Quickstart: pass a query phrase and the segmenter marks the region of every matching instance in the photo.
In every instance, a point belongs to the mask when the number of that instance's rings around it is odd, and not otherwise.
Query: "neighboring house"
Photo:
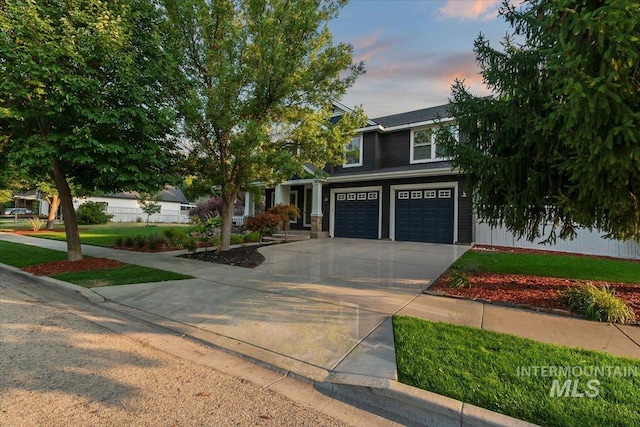
[[[314,178],[318,171],[306,167],[309,178],[296,177],[277,186],[265,190],[267,208],[279,203],[295,204],[300,210],[301,218],[291,224],[291,229],[308,229],[313,237],[342,237],[442,243],[471,243],[474,239],[472,211],[470,193],[467,189],[465,178],[452,169],[448,160],[443,157],[435,142],[434,130],[439,126],[438,122],[454,124],[453,119],[446,119],[446,106],[439,106],[368,120],[366,127],[357,130],[346,148],[346,161],[344,165],[325,168],[326,178]],[[335,102],[333,121],[349,110],[344,106]],[[455,136],[455,127],[450,127]],[[245,214],[253,214],[246,209]]]
[[[105,203],[105,208],[107,213],[113,215],[112,222],[127,222],[146,221],[147,216],[142,210],[139,200],[139,194],[134,192],[126,192],[96,197],[74,198],[74,208],[76,209],[82,204],[88,201]],[[159,199],[156,203],[160,204],[161,210],[159,214],[151,215],[150,222],[178,223],[185,223],[189,222],[189,210],[195,207],[195,204],[188,201],[180,189],[173,187],[168,187],[159,193]]]

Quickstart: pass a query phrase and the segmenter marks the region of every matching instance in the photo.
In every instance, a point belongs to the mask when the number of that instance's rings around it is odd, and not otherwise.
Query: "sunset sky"
[[[509,29],[507,22],[497,16],[501,0],[351,0],[338,17],[330,26],[336,42],[346,42],[354,45],[354,60],[364,60],[367,74],[361,77],[340,102],[348,106],[362,105],[367,115],[371,118],[429,107],[446,103],[450,95],[450,87],[456,77],[465,79],[466,83],[476,95],[485,95],[489,93],[482,83],[472,50],[474,40],[481,31],[496,48]]]

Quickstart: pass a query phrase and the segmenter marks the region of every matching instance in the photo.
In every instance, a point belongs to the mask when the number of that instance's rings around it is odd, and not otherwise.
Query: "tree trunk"
[[[61,167],[60,163],[58,159],[53,159],[52,176],[59,194],[60,200],[64,214],[64,221],[67,245],[67,259],[70,261],[75,261],[83,259],[75,211],[73,205],[73,201],[69,185],[64,172]]]
[[[233,225],[233,205],[239,193],[236,191],[226,197],[223,190],[222,199],[222,227],[220,231],[220,252],[228,251],[231,245],[231,225]]]
[[[56,218],[56,214],[60,205],[60,198],[56,193],[47,198],[49,205],[48,217],[46,227],[47,230],[53,230],[54,226],[54,222]]]

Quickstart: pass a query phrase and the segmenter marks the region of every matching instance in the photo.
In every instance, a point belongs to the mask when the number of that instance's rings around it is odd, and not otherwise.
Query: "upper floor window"
[[[349,167],[362,166],[362,157],[363,153],[362,146],[362,135],[355,135],[352,139],[345,147],[345,162],[344,167]]]
[[[436,139],[436,127],[415,129],[411,133],[410,163],[421,163],[442,160],[446,158],[444,153],[438,146]],[[458,135],[456,127],[451,125],[446,127],[446,128],[454,139],[458,140]]]

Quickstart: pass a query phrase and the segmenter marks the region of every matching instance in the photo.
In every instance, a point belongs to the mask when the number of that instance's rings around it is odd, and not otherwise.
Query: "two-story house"
[[[473,227],[471,192],[467,189],[465,178],[452,169],[448,160],[444,158],[435,141],[435,128],[453,120],[446,119],[446,105],[367,120],[366,126],[358,130],[346,148],[346,164],[326,168],[327,178],[292,179],[265,191],[267,208],[279,203],[289,203],[298,206],[302,217],[291,224],[291,229],[308,229],[313,237],[342,237],[442,243],[468,243],[473,241]],[[335,102],[334,120],[349,109]],[[315,171],[308,169],[309,176],[313,176]],[[451,131],[456,132],[453,125]]]

